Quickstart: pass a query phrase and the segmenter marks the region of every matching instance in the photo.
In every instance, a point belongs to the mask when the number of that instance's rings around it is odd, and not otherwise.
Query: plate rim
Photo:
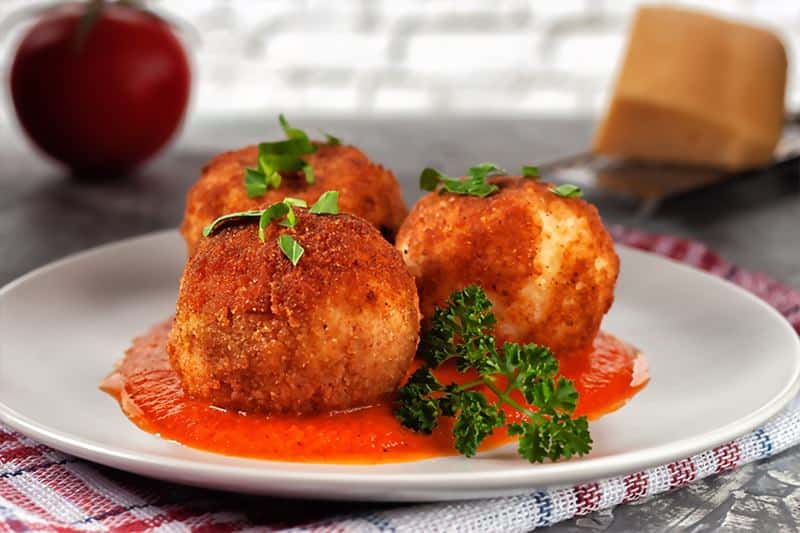
[[[763,300],[735,284],[671,258],[615,242],[627,253],[644,256],[651,260],[664,260],[678,268],[732,291],[758,305],[780,323],[794,339],[793,370],[787,384],[766,403],[747,416],[716,429],[668,443],[627,452],[582,460],[578,469],[572,460],[532,465],[530,469],[516,469],[503,471],[410,473],[367,473],[374,465],[338,465],[331,463],[303,463],[310,466],[341,467],[362,470],[345,472],[282,469],[280,465],[296,463],[244,458],[238,458],[260,466],[256,469],[249,465],[223,465],[126,450],[118,446],[112,447],[65,432],[52,429],[12,409],[0,399],[0,421],[26,436],[62,452],[93,462],[152,477],[174,479],[176,475],[195,474],[205,479],[223,477],[250,484],[248,488],[236,488],[242,492],[263,492],[251,484],[259,482],[314,482],[320,491],[329,490],[344,484],[357,482],[361,488],[390,487],[397,490],[420,490],[465,489],[463,482],[468,480],[473,484],[480,484],[479,490],[512,490],[532,489],[554,483],[568,484],[625,474],[682,459],[736,439],[766,422],[787,405],[800,392],[800,339],[785,317]],[[4,285],[0,290],[0,299],[20,285],[31,279],[69,263],[83,260],[112,248],[133,245],[143,241],[177,236],[177,229],[167,229],[110,242],[79,251],[38,267]],[[156,475],[146,467],[158,467],[161,475]],[[205,486],[214,486],[206,481],[197,483]],[[213,452],[194,450],[216,456]],[[462,494],[458,498],[469,498]]]

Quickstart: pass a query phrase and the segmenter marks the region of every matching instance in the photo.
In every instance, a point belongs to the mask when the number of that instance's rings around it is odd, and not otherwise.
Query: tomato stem
[[[98,20],[101,13],[105,6],[105,0],[90,0],[87,4],[84,12],[77,23],[74,38],[74,51],[77,56],[82,49],[92,29]]]

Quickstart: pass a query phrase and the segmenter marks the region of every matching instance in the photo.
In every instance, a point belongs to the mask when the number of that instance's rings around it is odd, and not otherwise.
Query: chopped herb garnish
[[[265,194],[268,187],[268,180],[264,174],[261,171],[249,168],[245,169],[244,181],[248,196],[255,197]],[[278,180],[280,180],[280,176],[278,174]]]
[[[203,230],[203,236],[208,237],[227,222],[244,218],[259,218],[258,233],[260,241],[265,242],[266,236],[265,231],[268,225],[277,220],[279,225],[290,228],[296,227],[297,219],[293,207],[308,208],[307,202],[301,199],[286,197],[286,198],[263,209],[251,210],[223,215],[206,226]],[[313,214],[338,214],[338,191],[326,191],[312,206],[309,212]],[[278,239],[279,247],[295,267],[305,251],[291,235],[281,235]]]
[[[526,165],[521,168],[523,177],[531,179],[539,179],[540,175],[539,168],[535,166],[530,166]]]
[[[284,235],[286,234],[278,236],[278,245],[282,251],[295,267],[296,266],[304,252],[304,250],[291,235]]]
[[[281,172],[297,172],[302,171],[307,183],[312,184],[316,181],[312,166],[303,160],[303,156],[314,153],[317,149],[304,131],[291,126],[282,114],[279,117],[279,122],[287,138],[285,141],[259,143],[258,168],[246,168],[244,176],[244,183],[248,196],[255,197],[264,195],[269,188],[276,189],[280,187],[282,181]],[[328,144],[335,145],[340,144],[340,140],[330,135],[326,134]]]
[[[315,203],[310,207],[310,213],[315,214],[338,214],[339,210],[338,201],[339,195],[338,191],[327,191],[321,195]]]
[[[301,147],[306,153],[310,153],[315,150],[307,134],[302,130],[291,127],[283,114],[279,114],[279,122],[284,132],[289,140],[296,141],[297,145]],[[277,142],[272,144],[278,144]]]
[[[483,163],[472,167],[468,170],[466,179],[461,179],[448,176],[432,168],[425,168],[420,175],[420,186],[423,190],[434,191],[441,184],[440,193],[448,192],[456,194],[485,197],[500,189],[495,185],[487,183],[486,179],[491,176],[506,175],[505,171],[493,163]]]
[[[341,144],[341,140],[337,137],[325,132],[322,132],[326,139],[326,144],[330,145],[331,146],[340,146]]]
[[[283,202],[293,206],[301,207],[306,208],[308,207],[307,203],[305,200],[289,197],[285,197],[287,198],[284,198]]]
[[[443,416],[456,418],[453,430],[455,449],[469,457],[476,453],[481,442],[496,429],[506,425],[506,416],[501,407],[506,406],[519,412],[523,420],[507,425],[508,434],[519,436],[518,453],[531,462],[560,459],[589,453],[592,443],[586,417],[572,418],[579,396],[570,380],[557,375],[559,363],[548,348],[535,344],[504,343],[500,354],[490,331],[495,321],[489,299],[481,288],[473,285],[451,295],[446,306],[435,311],[431,330],[424,339],[422,351],[428,363],[414,372],[399,392],[399,398],[395,406],[395,415],[404,427],[426,434],[431,433]],[[431,371],[451,358],[460,372],[475,371],[478,377],[463,384],[442,384]],[[513,392],[520,392],[526,403],[517,401]],[[497,399],[492,401],[485,395],[488,391]]]
[[[202,233],[204,237],[208,237],[221,226],[227,222],[244,218],[261,217],[264,211],[257,209],[255,210],[251,210],[227,214],[219,217],[209,224],[205,226]]]
[[[307,183],[310,184],[314,184],[315,182],[315,178],[313,169],[311,165],[306,164],[303,168],[304,175]]]
[[[259,220],[259,238],[263,243],[265,240],[265,229],[272,221],[288,215],[291,213],[293,217],[294,215],[290,205],[284,201],[273,204],[264,210]]]
[[[287,227],[291,228],[295,226],[297,222],[296,217],[294,210],[290,207],[284,219],[278,223],[280,226]],[[262,242],[265,238],[261,238]]]
[[[578,187],[574,185],[570,184],[563,184],[556,187],[551,188],[550,191],[559,196],[567,198],[572,198],[576,197],[579,198],[583,196],[582,190]]]
[[[439,184],[444,174],[433,168],[427,167],[421,172],[419,180],[420,188],[427,191],[434,191]]]

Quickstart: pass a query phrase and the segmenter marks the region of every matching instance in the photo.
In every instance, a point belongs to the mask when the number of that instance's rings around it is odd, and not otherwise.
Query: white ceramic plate
[[[624,408],[590,425],[596,447],[586,458],[551,464],[533,465],[517,458],[513,444],[471,459],[452,457],[408,463],[374,466],[299,464],[240,459],[189,449],[141,431],[122,414],[116,402],[96,387],[133,338],[172,313],[186,248],[176,232],[170,231],[121,242],[70,257],[35,271],[0,290],[0,419],[23,433],[64,452],[143,475],[207,487],[285,496],[369,500],[441,500],[496,496],[521,492],[539,486],[569,484],[633,471],[687,456],[729,440],[759,425],[774,414],[797,393],[800,373],[800,342],[785,320],[767,305],[730,284],[676,263],[623,247],[619,249],[622,266],[615,302],[603,328],[640,347],[649,358],[652,382]]]

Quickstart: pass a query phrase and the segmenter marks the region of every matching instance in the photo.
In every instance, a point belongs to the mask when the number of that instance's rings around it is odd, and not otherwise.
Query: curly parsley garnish
[[[466,180],[448,176],[433,168],[425,168],[420,175],[420,186],[423,190],[434,191],[440,186],[440,193],[449,192],[455,194],[485,197],[500,189],[495,185],[487,183],[486,179],[491,176],[506,175],[506,171],[492,163],[482,163],[468,169]]]
[[[206,226],[203,230],[203,236],[208,237],[228,222],[245,218],[259,218],[259,239],[265,243],[265,228],[274,221],[285,227],[292,228],[298,223],[293,207],[309,208],[304,200],[288,197],[283,200],[273,204],[263,209],[257,209],[227,214],[218,218]],[[338,199],[338,191],[327,191],[321,195],[309,210],[310,213],[320,215],[339,214]],[[283,234],[278,237],[278,246],[295,267],[304,253],[303,247],[290,235]]]
[[[403,426],[428,435],[438,424],[441,416],[456,418],[453,428],[455,448],[466,456],[473,456],[482,441],[496,429],[507,424],[502,406],[507,405],[523,414],[523,421],[507,425],[508,434],[519,436],[518,453],[531,462],[560,459],[589,453],[592,443],[586,417],[572,418],[579,396],[570,380],[557,375],[558,362],[548,348],[534,344],[505,343],[499,354],[494,339],[489,332],[495,320],[491,310],[491,303],[482,289],[473,285],[451,295],[446,306],[435,311],[431,330],[424,340],[422,350],[428,363],[415,371],[399,392],[394,414]],[[431,371],[449,359],[454,359],[458,371],[465,372],[471,370],[477,372],[477,379],[461,384],[442,384]],[[533,408],[523,405],[511,396],[517,390]],[[488,389],[496,397],[496,401],[489,400],[481,389]]]
[[[255,197],[264,195],[269,188],[276,189],[280,187],[282,179],[281,172],[303,172],[307,183],[312,184],[316,181],[313,170],[310,164],[303,160],[303,156],[313,153],[318,149],[304,131],[290,126],[285,117],[281,114],[278,119],[287,139],[283,141],[259,143],[258,147],[259,153],[257,168],[246,168],[244,176],[244,183],[248,196]],[[335,146],[341,144],[340,139],[325,133],[327,144]]]

